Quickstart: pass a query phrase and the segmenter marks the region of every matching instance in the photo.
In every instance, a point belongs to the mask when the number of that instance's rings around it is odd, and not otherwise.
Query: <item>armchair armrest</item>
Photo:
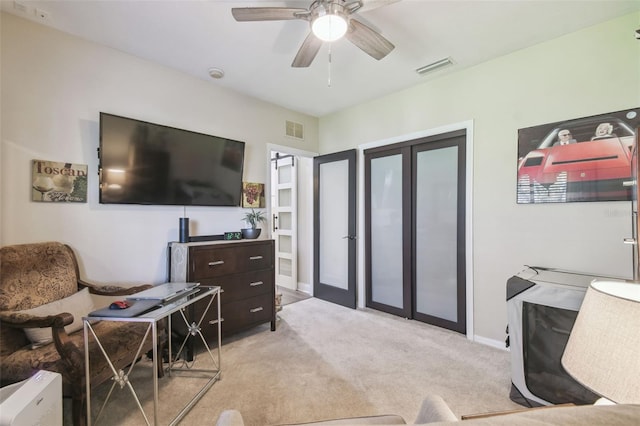
[[[59,354],[62,361],[66,364],[70,374],[76,379],[81,378],[84,373],[84,359],[83,352],[72,343],[64,327],[73,323],[74,317],[71,313],[65,312],[54,315],[46,316],[38,316],[22,313],[5,311],[0,313],[0,325],[5,326],[22,329],[31,328],[46,328],[50,327],[54,346]]]
[[[84,287],[88,288],[90,293],[98,295],[107,296],[116,296],[129,295],[134,294],[139,292],[153,287],[152,285],[148,284],[141,285],[132,287],[126,287],[111,285],[99,285],[95,284],[79,279],[78,284],[80,288]]]
[[[220,415],[216,423],[216,426],[244,426],[244,422],[242,416],[240,412],[236,410],[224,410]]]
[[[73,315],[66,312],[50,316],[46,316],[42,317],[23,313],[5,311],[0,313],[0,322],[3,326],[7,326],[17,328],[43,328],[48,327],[60,329],[64,332],[64,327],[72,323],[74,319]]]
[[[441,396],[433,394],[434,395],[427,395],[422,402],[419,412],[414,423],[419,425],[437,422],[457,422],[458,419]]]

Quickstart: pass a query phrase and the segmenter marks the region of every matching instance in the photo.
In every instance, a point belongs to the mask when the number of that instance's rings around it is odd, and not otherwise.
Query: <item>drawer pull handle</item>
[[[210,326],[211,325],[214,325],[218,323],[218,320],[213,320],[209,321]],[[224,320],[224,318],[221,318],[220,321],[221,324]]]
[[[253,287],[254,286],[259,286],[264,284],[263,281],[256,281],[258,282],[253,282],[249,284],[249,285]]]
[[[259,256],[261,255],[257,256],[253,256],[249,257],[249,260],[259,260],[263,259],[263,256]]]
[[[250,312],[253,313],[259,312],[263,310],[263,307],[258,307],[256,308],[250,309]]]
[[[221,260],[217,261],[210,262],[207,264],[211,267],[212,266],[216,266],[221,265],[225,263],[223,260]]]

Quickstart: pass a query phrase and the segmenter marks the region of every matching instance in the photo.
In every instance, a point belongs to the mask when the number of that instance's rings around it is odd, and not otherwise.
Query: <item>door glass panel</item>
[[[457,321],[457,223],[458,219],[457,206],[458,182],[458,146],[418,152],[416,160],[416,198],[415,202],[416,226],[416,258],[415,262],[416,278],[416,308],[418,312],[451,321]]]
[[[287,235],[283,235],[281,233],[278,237],[279,247],[279,252],[284,253],[291,253],[292,251],[292,246],[291,237]]]
[[[279,189],[278,192],[278,197],[279,207],[289,207],[292,205],[291,200],[292,199],[291,194],[291,189],[287,188],[285,189]]]
[[[402,216],[402,155],[398,154],[385,157],[371,159],[371,273],[372,301],[400,308],[403,306]]]
[[[279,229],[284,231],[291,230],[292,228],[292,216],[290,212],[283,212],[281,211],[279,215],[279,219],[278,223]]]
[[[348,239],[344,238],[348,233],[348,225],[347,220],[349,211],[348,206],[348,160],[319,164],[319,210],[320,222],[324,225],[320,227],[319,244],[320,256],[319,275],[320,283],[343,289],[348,289]]]
[[[289,165],[279,165],[278,170],[278,179],[279,183],[284,184],[286,184],[291,183],[292,179],[292,167]]]
[[[292,273],[292,264],[291,259],[280,257],[279,260],[279,274],[287,277],[291,277]]]

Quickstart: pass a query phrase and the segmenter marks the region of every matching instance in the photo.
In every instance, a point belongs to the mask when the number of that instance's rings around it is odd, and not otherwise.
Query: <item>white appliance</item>
[[[21,382],[6,386],[0,389],[0,426],[62,426],[63,422],[62,395],[62,376],[58,373],[40,370],[30,378]]]

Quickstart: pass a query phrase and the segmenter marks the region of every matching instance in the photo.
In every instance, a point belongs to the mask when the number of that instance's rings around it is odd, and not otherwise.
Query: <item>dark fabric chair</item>
[[[73,421],[76,426],[86,424],[86,393],[84,340],[81,316],[102,306],[93,306],[89,293],[108,296],[126,296],[151,287],[147,285],[134,287],[102,286],[94,285],[80,279],[78,264],[74,252],[69,246],[56,242],[46,242],[1,247],[0,255],[0,383],[5,385],[26,379],[39,370],[59,372],[63,378],[63,394],[72,398]],[[147,328],[147,324],[104,321],[91,325],[117,369],[122,369],[131,364]],[[92,389],[112,378],[113,374],[92,336],[89,340]],[[162,347],[166,333],[164,324],[159,324],[159,341],[158,354],[162,354]],[[151,337],[147,337],[141,355],[152,349]],[[157,375],[163,376],[162,356],[158,356]],[[68,311],[76,312],[77,319]]]

